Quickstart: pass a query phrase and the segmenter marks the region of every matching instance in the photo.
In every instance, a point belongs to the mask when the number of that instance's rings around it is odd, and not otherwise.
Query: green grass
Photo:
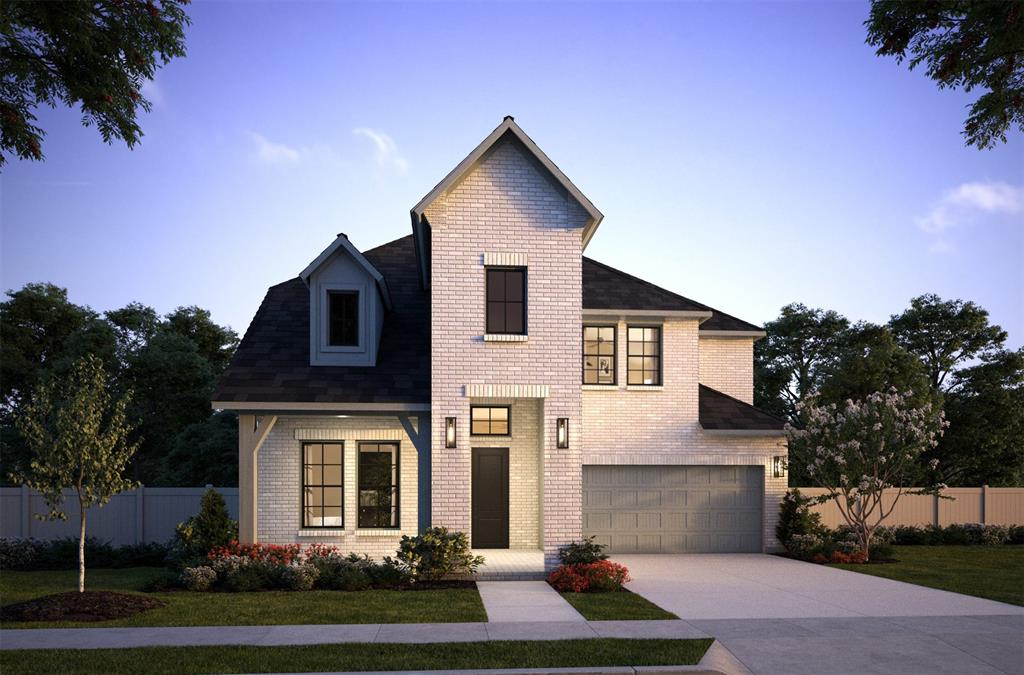
[[[102,622],[32,622],[3,624],[4,628],[233,625],[283,625],[287,624],[485,622],[487,617],[476,588],[411,591],[376,590],[355,592],[320,591],[298,592],[275,591],[252,593],[196,593],[181,591],[150,594],[167,602],[167,606],[128,618]],[[0,575],[0,603],[7,604],[77,588],[77,570],[28,572],[3,571]],[[158,568],[99,569],[87,572],[87,590],[140,591],[146,581],[162,573]]]
[[[842,569],[1018,605],[1024,605],[1024,546],[1005,546],[895,546],[897,563],[864,565],[834,565]]]
[[[339,644],[289,647],[173,647],[87,650],[30,650],[0,651],[0,670],[6,675],[74,672],[78,674],[155,673],[211,673],[418,670],[455,669],[587,667],[649,665],[692,665],[698,662],[711,643],[711,639],[689,640],[659,639],[643,640],[621,639],[589,639],[554,641],[519,641],[419,644]]]
[[[677,616],[661,608],[642,597],[627,590],[619,592],[597,593],[561,593],[561,596],[588,620],[644,620],[651,619],[662,620],[678,619]]]

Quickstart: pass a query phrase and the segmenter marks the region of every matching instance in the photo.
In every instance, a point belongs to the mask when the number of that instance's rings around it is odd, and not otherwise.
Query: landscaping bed
[[[518,641],[418,644],[347,644],[281,647],[228,646],[218,647],[170,647],[125,649],[0,651],[0,671],[27,675],[67,672],[72,662],[76,673],[107,675],[119,673],[222,673],[426,670],[509,668],[538,668],[689,665],[698,663],[711,643],[710,639],[683,640],[669,639],[634,640],[630,639],[589,639],[552,641]]]
[[[69,621],[76,622],[90,622],[124,618],[165,606],[166,602],[160,599],[141,595],[107,591],[93,591],[81,592],[73,591],[42,596],[29,600],[0,607],[0,621],[7,622],[25,621],[30,622],[44,621],[49,622]]]

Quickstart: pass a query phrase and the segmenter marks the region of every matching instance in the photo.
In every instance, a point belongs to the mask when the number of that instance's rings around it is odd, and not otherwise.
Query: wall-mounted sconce
[[[773,473],[773,478],[782,478],[786,476],[787,465],[785,456],[775,456],[772,461]]]
[[[569,447],[569,435],[568,426],[569,422],[568,418],[557,418],[556,435],[556,444],[558,449],[565,449]]]
[[[456,439],[457,433],[456,417],[445,417],[445,448],[456,448]]]

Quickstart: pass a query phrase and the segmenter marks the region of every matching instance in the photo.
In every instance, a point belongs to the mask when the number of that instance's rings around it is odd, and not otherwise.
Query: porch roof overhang
[[[377,403],[355,402],[256,402],[212,401],[212,408],[218,410],[229,410],[244,414],[272,415],[277,414],[287,415],[308,414],[388,414],[418,412],[428,412],[431,408],[430,403]]]

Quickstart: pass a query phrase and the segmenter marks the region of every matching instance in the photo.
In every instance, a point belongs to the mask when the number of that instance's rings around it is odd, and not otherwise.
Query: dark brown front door
[[[473,448],[472,454],[472,548],[509,548],[509,450],[505,448]]]

